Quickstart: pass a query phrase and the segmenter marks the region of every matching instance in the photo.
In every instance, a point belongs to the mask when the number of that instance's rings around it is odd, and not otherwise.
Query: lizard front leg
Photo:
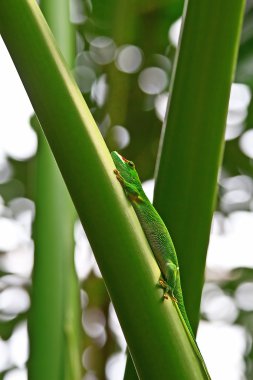
[[[125,192],[126,196],[128,197],[130,201],[137,202],[141,202],[142,198],[141,198],[139,193],[134,185],[130,183],[125,180],[117,169],[114,169],[114,173],[115,173],[117,179],[120,183]]]
[[[165,279],[166,277],[166,282],[164,279],[160,278],[159,284],[165,289],[164,296],[165,299],[168,299],[168,295],[172,300],[177,301],[173,294],[173,292],[177,285],[177,283],[179,276],[179,267],[176,265],[170,260],[166,263],[166,272],[164,275]]]
[[[162,278],[162,275],[159,280],[159,285],[164,289],[164,293],[163,297],[164,299],[168,299],[171,298],[171,300],[177,303],[177,299],[176,298],[173,294],[173,291],[166,281]]]

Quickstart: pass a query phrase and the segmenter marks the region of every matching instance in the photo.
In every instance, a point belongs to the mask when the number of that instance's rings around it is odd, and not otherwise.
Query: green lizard
[[[189,321],[187,315],[184,304],[181,286],[178,261],[174,245],[167,229],[163,221],[158,213],[147,197],[143,189],[137,172],[134,163],[123,157],[114,150],[111,154],[116,167],[114,172],[124,191],[127,197],[133,206],[160,269],[162,275],[159,281],[160,286],[164,289],[164,299],[170,297],[175,305],[183,325],[194,349],[204,368],[207,378],[211,379],[201,354],[198,347]]]

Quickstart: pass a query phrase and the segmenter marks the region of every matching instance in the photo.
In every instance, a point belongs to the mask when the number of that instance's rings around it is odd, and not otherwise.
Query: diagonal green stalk
[[[114,166],[110,155],[82,96],[55,45],[51,34],[35,1],[29,0],[0,0],[0,30],[36,112],[87,234],[117,313],[139,376],[141,378],[167,378],[168,374],[174,379],[182,380],[204,379],[203,369],[194,352],[172,302],[162,302],[162,289],[156,287],[160,273],[147,241],[136,217],[113,173]]]
[[[74,267],[73,256],[74,252],[73,229],[75,214],[74,208],[61,175],[39,124],[38,129],[39,146],[36,163],[36,195],[35,252],[31,311],[29,319],[29,329],[31,353],[28,365],[29,379],[81,379],[80,331],[80,318],[79,289]],[[70,66],[73,64],[75,40],[73,30],[69,20],[69,1],[41,0],[40,5],[51,26],[52,30],[65,57]]]
[[[198,326],[200,301],[204,274],[206,253],[208,244],[211,222],[216,198],[217,176],[223,153],[225,125],[231,84],[233,77],[236,60],[245,1],[241,0],[221,0],[207,1],[190,0],[186,3],[183,24],[183,31],[174,68],[168,112],[164,126],[157,166],[157,174],[154,199],[154,203],[170,232],[178,254],[185,304],[193,330],[196,332]]]

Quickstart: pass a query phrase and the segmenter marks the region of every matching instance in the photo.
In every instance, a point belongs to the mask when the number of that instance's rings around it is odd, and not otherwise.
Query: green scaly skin
[[[116,177],[120,183],[127,197],[133,206],[144,232],[153,252],[155,258],[158,264],[162,274],[159,283],[164,290],[164,299],[170,297],[176,306],[179,316],[196,353],[202,363],[208,379],[210,379],[208,372],[201,354],[198,347],[188,319],[184,304],[180,280],[178,261],[174,245],[170,235],[162,219],[147,197],[143,189],[137,172],[134,163],[126,159],[114,151],[111,155],[117,169],[114,170]]]

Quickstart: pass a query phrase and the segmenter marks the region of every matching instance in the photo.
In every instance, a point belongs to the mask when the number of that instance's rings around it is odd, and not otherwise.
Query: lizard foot
[[[167,289],[168,287],[168,285],[164,279],[160,278],[159,280],[159,284],[162,288]]]
[[[162,278],[160,278],[159,281],[159,285],[164,289],[164,293],[163,298],[165,299],[169,299],[169,298],[173,301],[177,303],[177,299],[174,296],[172,292],[170,287],[168,285],[166,281]]]

